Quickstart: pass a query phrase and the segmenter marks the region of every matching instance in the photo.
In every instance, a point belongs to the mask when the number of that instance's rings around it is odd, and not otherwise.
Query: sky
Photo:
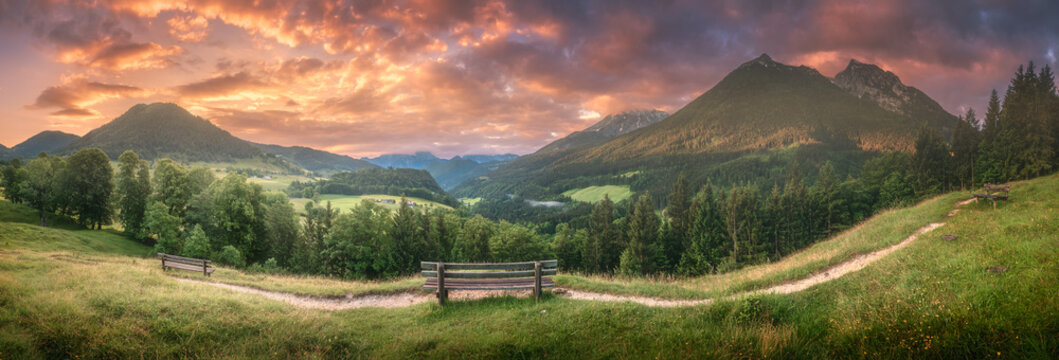
[[[261,143],[307,146],[357,157],[428,150],[444,157],[465,154],[530,153],[549,142],[586,127],[610,114],[642,108],[674,112],[713,86],[738,65],[766,53],[779,62],[814,67],[827,77],[838,73],[854,58],[896,73],[904,83],[921,89],[953,114],[971,107],[982,113],[992,88],[1003,92],[1017,67],[1030,61],[1055,67],[1059,41],[1059,1],[912,0],[702,1],[355,0],[347,1],[212,0],[174,1],[152,0],[0,0],[0,143],[10,147],[43,130],[58,130],[81,135],[117,117],[136,103],[174,102],[241,138]]]

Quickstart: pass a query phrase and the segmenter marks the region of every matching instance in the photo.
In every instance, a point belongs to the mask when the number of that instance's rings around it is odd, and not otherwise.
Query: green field
[[[400,196],[383,195],[362,195],[358,196],[346,195],[324,194],[317,197],[316,202],[317,206],[325,206],[329,200],[332,207],[345,211],[352,209],[359,205],[363,199],[379,200],[386,199],[394,200],[394,204],[376,203],[390,210],[397,210],[399,207]],[[450,206],[414,197],[407,197],[406,200],[413,201],[416,209],[431,209],[440,208],[448,210],[453,210]],[[291,201],[298,213],[304,213],[305,204],[313,201],[312,199],[302,198],[292,198]]]
[[[443,307],[431,302],[395,309],[363,308],[335,311],[298,308],[279,301],[202,284],[178,281],[178,277],[203,278],[193,273],[162,273],[150,250],[111,231],[74,230],[57,219],[55,228],[40,228],[28,208],[0,201],[0,358],[434,358],[939,358],[1059,358],[1059,296],[1059,175],[1013,184],[1010,201],[993,209],[989,203],[967,204],[953,218],[944,215],[968,193],[947,194],[908,208],[885,212],[852,229],[776,263],[692,279],[607,279],[565,275],[556,280],[562,287],[673,298],[703,298],[786,282],[862,253],[897,243],[927,222],[946,222],[943,226],[857,272],[791,295],[760,295],[719,300],[707,306],[657,308],[634,304],[575,300],[546,293],[542,301],[508,296],[469,301],[454,301]],[[322,297],[369,293],[420,292],[421,278],[414,277],[386,282],[355,282],[322,278],[250,274],[222,268],[209,280]],[[943,234],[957,235],[954,241],[941,240]]]
[[[465,203],[469,206],[473,206],[480,202],[483,199],[479,197],[475,198],[462,198],[458,199],[461,203]]]
[[[583,188],[568,190],[561,194],[568,197],[576,201],[587,202],[597,202],[602,200],[605,195],[609,195],[610,199],[615,203],[620,202],[632,196],[632,192],[629,186],[625,185],[607,185],[603,186],[591,186]]]
[[[270,179],[262,177],[251,177],[247,179],[247,182],[261,185],[264,190],[269,191],[282,191],[288,188],[293,181],[299,181],[303,182],[312,181],[313,179],[304,176],[292,175],[269,175]],[[223,172],[219,177],[219,178],[224,176]]]

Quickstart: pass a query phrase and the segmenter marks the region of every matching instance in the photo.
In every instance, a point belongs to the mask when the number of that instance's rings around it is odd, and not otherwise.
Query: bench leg
[[[444,306],[447,299],[447,290],[444,283],[445,278],[444,269],[444,263],[440,262],[438,264],[437,271],[438,285],[436,295],[438,299],[438,304]]]

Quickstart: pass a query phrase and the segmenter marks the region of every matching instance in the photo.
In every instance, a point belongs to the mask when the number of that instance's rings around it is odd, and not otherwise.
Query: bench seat
[[[168,261],[164,265],[169,268],[174,268],[186,270],[199,272],[203,271],[203,266],[199,265],[195,265],[185,264]],[[207,273],[212,273],[215,269],[211,267],[207,267],[206,270]]]
[[[448,290],[504,290],[535,289],[535,280],[531,278],[501,279],[454,279],[446,278],[444,287]],[[424,289],[437,290],[437,278],[428,278],[425,283]],[[553,281],[550,277],[542,277],[541,282],[541,287],[554,287],[555,285]]]

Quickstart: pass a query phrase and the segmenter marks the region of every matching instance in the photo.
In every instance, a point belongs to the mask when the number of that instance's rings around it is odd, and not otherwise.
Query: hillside
[[[11,156],[19,157],[26,159],[35,157],[42,152],[53,153],[80,139],[80,137],[74,134],[65,133],[60,131],[49,130],[43,131],[31,137],[10,149]]]
[[[287,161],[299,166],[307,170],[318,173],[322,175],[328,175],[332,173],[346,171],[355,171],[362,168],[375,167],[375,165],[359,159],[301,146],[295,146],[287,147],[278,145],[252,144],[265,152],[275,154]]]
[[[167,157],[186,162],[195,161],[219,161],[257,157],[264,155],[262,151],[248,142],[235,137],[204,119],[193,115],[179,106],[171,103],[156,103],[148,105],[141,104],[134,106],[118,118],[88,133],[83,137],[64,148],[63,152],[70,153],[82,148],[91,147],[99,147],[112,158],[116,158],[126,150],[133,150],[143,158],[152,160]]]
[[[896,75],[889,71],[885,71],[873,64],[867,64],[851,59],[846,69],[836,74],[832,81],[835,85],[860,98],[872,101],[884,109],[898,114],[925,121],[928,125],[939,130],[945,137],[951,139],[952,134],[957,118],[942,108],[939,104],[917,88],[905,85]]]
[[[31,209],[0,201],[0,328],[0,353],[14,358],[205,357],[209,358],[318,357],[420,358],[425,357],[541,358],[1051,358],[1059,357],[1059,304],[1054,294],[1059,285],[1059,226],[1059,175],[1014,183],[1010,200],[994,209],[986,203],[962,205],[961,212],[946,216],[967,193],[950,193],[912,207],[883,213],[848,231],[780,261],[727,274],[688,279],[616,281],[565,274],[555,282],[567,289],[595,289],[610,297],[590,302],[548,292],[542,301],[513,296],[454,300],[443,308],[430,301],[419,277],[386,282],[344,281],[326,278],[245,273],[221,266],[209,279],[191,272],[161,271],[149,248],[110,232],[36,227]],[[929,222],[946,223],[858,272],[790,294],[767,294],[720,297],[706,305],[658,307],[639,305],[618,294],[636,294],[676,299],[700,299],[764,288],[820,271],[862,253],[895,244]],[[393,308],[353,306],[327,307],[328,301],[356,304],[369,298],[428,299],[387,305]],[[941,239],[950,233],[956,240]]]
[[[568,190],[590,186],[629,185],[636,192],[648,190],[657,197],[667,192],[676,174],[684,173],[695,187],[708,179],[723,187],[750,182],[763,186],[782,181],[790,166],[797,164],[810,177],[825,160],[834,163],[839,179],[855,174],[864,162],[879,152],[911,149],[915,134],[924,122],[945,130],[946,123],[955,123],[955,117],[933,116],[935,108],[919,105],[928,101],[914,95],[912,105],[901,106],[903,114],[887,110],[870,98],[855,96],[812,68],[781,64],[764,55],[739,66],[712,88],[664,120],[600,143],[546,152],[542,150],[557,147],[549,145],[532,155],[523,157],[480,177],[466,181],[452,190],[457,196],[499,198],[509,193],[519,194],[530,188],[534,197],[556,196]],[[849,70],[839,83],[864,83],[858,89],[901,84],[895,75],[886,82],[871,82],[862,70]],[[901,94],[923,94],[910,88]]]

